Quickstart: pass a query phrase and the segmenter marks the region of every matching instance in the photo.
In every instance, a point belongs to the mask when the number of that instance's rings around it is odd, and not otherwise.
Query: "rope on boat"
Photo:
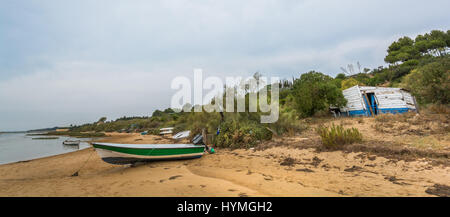
[[[91,157],[92,155],[95,151],[95,149],[93,149],[93,150],[86,161],[84,163],[75,173],[70,176],[75,177],[79,175],[79,171],[84,167]]]

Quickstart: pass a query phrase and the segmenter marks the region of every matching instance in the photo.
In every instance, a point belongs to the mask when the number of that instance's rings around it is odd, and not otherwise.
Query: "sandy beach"
[[[412,161],[396,160],[361,152],[346,152],[342,151],[318,152],[311,148],[296,148],[279,145],[286,141],[273,140],[271,147],[262,149],[234,150],[217,149],[217,154],[206,154],[201,159],[155,162],[134,166],[111,165],[102,161],[93,148],[29,161],[0,165],[0,196],[229,196],[234,197],[257,196],[427,196],[436,196],[430,193],[437,185],[448,185],[450,181],[450,169],[444,164],[434,164],[423,158]],[[103,142],[131,143],[170,143],[173,142],[157,136],[134,134],[125,134],[113,133]],[[294,137],[287,141],[294,144],[304,143],[302,138]],[[80,169],[79,176],[70,176]]]

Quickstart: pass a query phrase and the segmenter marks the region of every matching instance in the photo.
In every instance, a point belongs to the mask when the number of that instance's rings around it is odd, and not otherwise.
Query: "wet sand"
[[[134,167],[108,164],[102,161],[93,148],[60,155],[23,162],[0,165],[0,196],[230,196],[234,197],[259,196],[435,196],[426,192],[436,184],[446,185],[450,184],[450,168],[443,165],[433,165],[425,159],[407,162],[400,160],[394,160],[364,153],[346,153],[341,151],[325,152],[317,152],[313,149],[297,149],[285,147],[273,147],[265,150],[234,150],[216,149],[217,154],[206,154],[201,159],[155,162],[139,165]],[[144,136],[137,134],[113,134],[104,142],[131,143],[173,143],[156,136]],[[77,177],[70,176],[83,166]]]

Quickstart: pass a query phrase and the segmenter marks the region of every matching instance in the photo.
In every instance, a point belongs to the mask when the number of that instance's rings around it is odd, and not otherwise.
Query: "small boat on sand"
[[[176,139],[181,139],[188,138],[190,134],[190,133],[189,129],[188,131],[187,131],[180,132],[176,134],[171,138]]]
[[[79,140],[66,140],[62,143],[65,145],[79,145],[81,141]]]
[[[203,137],[200,135],[196,135],[192,141],[193,144],[126,144],[104,143],[93,142],[92,145],[103,160],[108,163],[115,164],[134,164],[138,162],[145,162],[159,160],[172,160],[187,159],[200,158],[204,153],[206,151],[210,153],[215,153],[214,149],[209,147],[203,142]]]
[[[184,159],[199,158],[203,155],[205,150],[205,146],[201,145],[187,144],[124,144],[102,143],[91,143],[104,162],[115,164],[132,164],[138,162],[142,162],[158,160],[171,160]]]
[[[160,131],[160,135],[164,135],[162,136],[166,135],[174,133],[173,132],[174,127],[173,129],[173,127],[170,127],[166,128],[161,128]]]

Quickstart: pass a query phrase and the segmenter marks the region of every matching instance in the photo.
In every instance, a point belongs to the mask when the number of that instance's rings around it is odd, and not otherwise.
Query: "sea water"
[[[4,164],[13,162],[24,161],[50,156],[66,153],[83,149],[90,147],[90,145],[86,142],[82,141],[86,141],[91,139],[85,139],[73,138],[65,136],[48,136],[51,137],[60,137],[57,139],[32,139],[39,137],[47,137],[45,136],[28,136],[24,133],[0,133],[0,164]],[[82,142],[77,146],[71,146],[61,144],[66,140],[81,140]]]

